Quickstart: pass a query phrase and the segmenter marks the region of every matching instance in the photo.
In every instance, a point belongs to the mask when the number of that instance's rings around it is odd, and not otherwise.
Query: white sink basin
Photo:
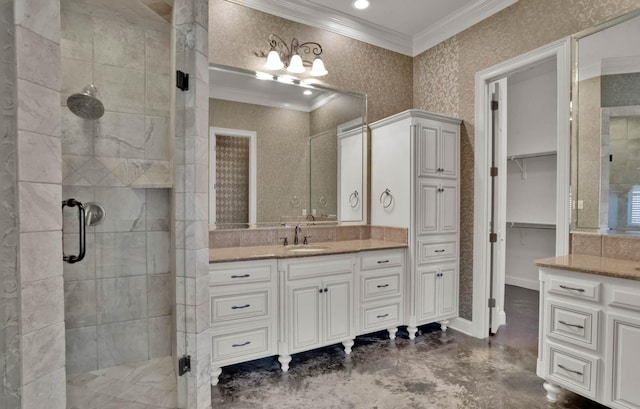
[[[327,250],[327,248],[325,247],[295,247],[297,248],[293,248],[289,249],[290,252],[301,253],[312,253],[323,252]]]

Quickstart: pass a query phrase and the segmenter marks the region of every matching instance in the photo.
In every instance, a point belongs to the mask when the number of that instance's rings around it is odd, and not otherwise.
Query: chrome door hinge
[[[490,233],[489,238],[489,242],[492,243],[496,243],[497,241],[497,233]]]
[[[180,90],[185,91],[189,90],[189,74],[183,72],[177,69],[176,74],[176,85]]]
[[[498,101],[491,101],[491,110],[494,111],[498,110],[499,105]]]
[[[489,298],[488,301],[488,307],[491,308],[495,308],[496,306],[496,299],[492,298]]]
[[[491,177],[495,177],[498,176],[498,168],[496,167],[491,167],[490,170],[490,175]]]

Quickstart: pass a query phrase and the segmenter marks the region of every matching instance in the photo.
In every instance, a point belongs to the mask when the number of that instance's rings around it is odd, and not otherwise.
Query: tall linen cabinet
[[[418,326],[439,321],[443,330],[447,330],[448,320],[458,316],[459,259],[459,162],[460,120],[420,110],[408,110],[371,124],[371,223],[375,225],[408,228],[409,242],[405,316],[410,338],[414,339]]]

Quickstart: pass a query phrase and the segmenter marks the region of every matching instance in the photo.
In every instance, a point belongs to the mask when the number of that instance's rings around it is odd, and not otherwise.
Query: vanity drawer
[[[361,318],[362,333],[365,333],[381,329],[387,329],[398,325],[400,320],[401,312],[401,301],[400,300],[388,304],[366,307],[363,308]]]
[[[585,396],[595,398],[597,381],[597,373],[599,358],[575,352],[561,347],[548,341],[546,344],[546,351],[548,358],[547,378],[553,382],[558,384]]]
[[[579,280],[577,279],[572,279],[561,277],[552,277],[550,280],[548,292],[554,294],[562,295],[568,297],[586,300],[596,302],[600,302],[600,292],[601,285],[599,282]]]
[[[276,278],[277,269],[276,262],[254,261],[248,262],[241,261],[215,264],[210,265],[210,285],[228,285],[245,283],[268,282]]]
[[[361,270],[367,270],[394,267],[400,267],[404,265],[405,251],[403,250],[394,250],[390,251],[382,251],[366,253],[360,256],[360,260]]]
[[[385,297],[399,296],[401,293],[401,279],[402,271],[396,270],[374,275],[361,275],[361,301],[368,301]]]
[[[633,311],[637,312],[640,311],[640,289],[635,288],[621,287],[611,287],[610,299],[609,306]]]
[[[454,237],[450,240],[445,239],[437,241],[429,240],[418,240],[418,262],[421,264],[439,260],[456,258],[458,255],[457,243]]]
[[[554,338],[590,349],[594,350],[598,350],[598,338],[599,330],[600,310],[593,309],[585,307],[567,304],[553,299],[547,299],[546,306],[546,310],[548,313],[548,322],[547,335]]]
[[[269,290],[263,290],[250,293],[231,294],[219,295],[212,295],[210,299],[211,303],[211,323],[216,324],[232,320],[259,317],[268,317],[270,313],[269,308],[269,302],[271,295]]]
[[[246,331],[224,334],[212,335],[212,361],[218,361],[229,360],[241,357],[263,356],[269,352],[270,347],[269,340],[271,327],[267,326]]]
[[[322,256],[306,257],[302,259],[282,262],[282,269],[286,271],[288,280],[304,279],[337,274],[352,274],[355,260],[351,255],[347,256]]]

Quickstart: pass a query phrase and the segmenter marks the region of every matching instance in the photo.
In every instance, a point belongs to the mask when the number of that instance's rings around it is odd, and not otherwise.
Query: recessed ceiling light
[[[353,2],[353,7],[355,7],[357,9],[362,10],[368,8],[370,4],[369,0],[357,0]]]
[[[306,90],[302,93],[305,95],[312,95],[312,91],[310,90]]]

